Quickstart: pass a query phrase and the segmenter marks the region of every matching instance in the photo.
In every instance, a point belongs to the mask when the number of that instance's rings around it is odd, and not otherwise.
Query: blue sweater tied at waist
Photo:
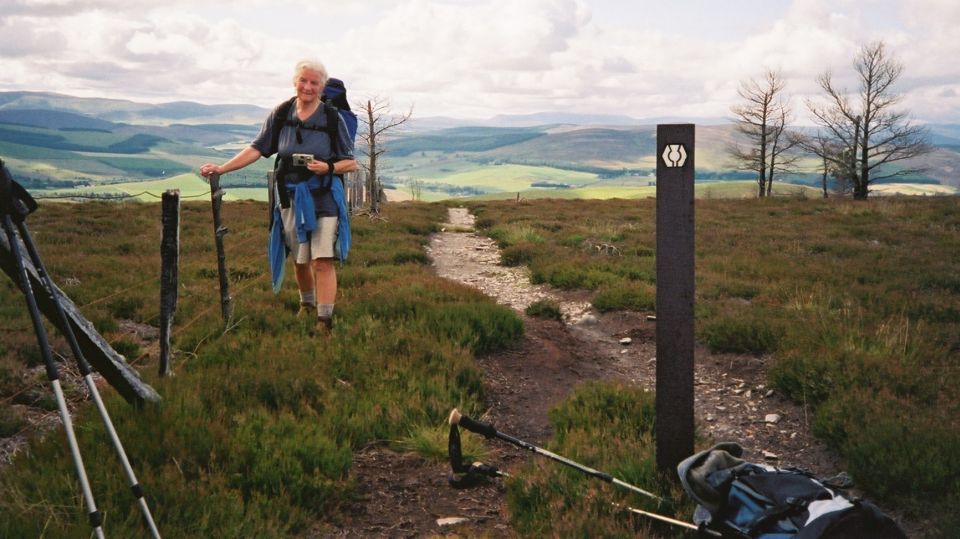
[[[309,242],[309,234],[317,228],[316,210],[310,191],[327,187],[324,183],[329,182],[329,188],[338,209],[338,227],[335,245],[335,254],[342,264],[346,260],[351,244],[349,214],[342,182],[329,175],[322,180],[317,175],[313,175],[306,181],[288,185],[288,190],[293,196],[292,204],[294,213],[294,225],[299,243]],[[273,288],[275,294],[279,292],[284,276],[284,263],[288,250],[283,240],[282,223],[279,207],[275,207],[273,222],[268,243],[268,257],[270,262]]]

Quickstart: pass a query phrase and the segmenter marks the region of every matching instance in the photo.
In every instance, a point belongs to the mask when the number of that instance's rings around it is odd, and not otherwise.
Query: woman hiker
[[[275,176],[281,206],[280,215],[286,247],[294,256],[296,280],[300,296],[300,316],[309,315],[315,309],[319,326],[331,328],[337,289],[334,246],[338,225],[338,207],[330,188],[331,182],[339,181],[329,173],[342,174],[357,170],[358,166],[353,156],[353,144],[343,120],[338,118],[338,143],[332,144],[327,129],[327,117],[320,99],[329,75],[321,62],[313,60],[302,60],[295,65],[293,83],[296,95],[292,106],[280,105],[267,117],[259,133],[250,145],[221,165],[207,163],[200,167],[201,176],[220,175],[246,167],[260,158],[278,154]],[[275,132],[278,122],[283,122],[282,128]]]

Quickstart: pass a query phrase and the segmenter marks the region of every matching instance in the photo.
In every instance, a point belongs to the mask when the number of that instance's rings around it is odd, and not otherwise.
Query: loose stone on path
[[[558,304],[566,323],[577,323],[589,316],[590,303],[563,301],[553,295],[544,287],[531,284],[529,268],[523,267],[506,267],[500,265],[500,251],[495,241],[474,232],[475,218],[466,208],[448,208],[448,223],[443,223],[442,232],[433,236],[426,252],[431,257],[438,276],[468,285],[478,289],[502,304],[521,312],[537,301],[552,300]]]

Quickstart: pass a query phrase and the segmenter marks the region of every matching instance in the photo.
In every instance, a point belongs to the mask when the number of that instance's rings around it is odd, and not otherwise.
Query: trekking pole
[[[449,425],[459,425],[475,433],[480,434],[487,438],[495,437],[521,448],[541,455],[571,467],[593,477],[654,499],[662,503],[662,498],[652,493],[613,477],[608,474],[583,465],[514,437],[497,431],[493,425],[474,420],[459,413],[458,409],[453,409],[448,419]]]
[[[495,467],[478,461],[468,465],[463,462],[462,447],[457,424],[451,421],[448,443],[448,455],[451,465],[452,471],[448,479],[450,485],[456,488],[463,488],[475,485],[480,477],[511,477],[508,473],[501,471]],[[615,507],[673,525],[685,528],[716,537],[723,537],[720,533],[669,517],[616,503],[612,503]],[[461,415],[458,422],[462,422],[465,417]]]
[[[39,310],[22,257],[10,213],[13,206],[12,200],[0,200],[0,211],[2,215],[3,223],[20,281],[21,288],[26,298],[31,318],[45,364],[46,372],[54,393],[74,464],[88,511],[89,521],[98,539],[103,539],[102,522],[102,515],[97,509],[86,473],[60,383],[58,370],[54,362]],[[4,178],[0,178],[0,199],[12,199],[12,190]]]
[[[613,505],[624,510],[676,526],[685,528],[703,534],[715,537],[723,537],[722,533],[708,529],[704,526],[699,526],[665,516],[635,508],[614,503]]]
[[[495,467],[478,461],[468,465],[463,462],[462,447],[458,426],[451,423],[448,440],[448,455],[452,470],[448,478],[449,484],[456,488],[463,488],[475,485],[480,477],[507,477],[511,476]]]
[[[160,539],[160,535],[145,499],[143,490],[139,484],[125,451],[93,379],[91,366],[85,358],[62,307],[56,287],[46,271],[24,221],[18,221],[17,226],[21,237],[39,277],[51,299],[62,325],[70,347],[82,376],[104,424],[129,482],[132,493],[139,506],[154,539]]]

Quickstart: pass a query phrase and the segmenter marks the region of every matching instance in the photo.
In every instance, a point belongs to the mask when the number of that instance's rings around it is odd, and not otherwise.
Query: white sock
[[[331,318],[334,310],[334,304],[317,304],[317,310],[318,318]]]
[[[301,304],[315,305],[316,301],[315,290],[304,291],[300,290],[300,300]]]

